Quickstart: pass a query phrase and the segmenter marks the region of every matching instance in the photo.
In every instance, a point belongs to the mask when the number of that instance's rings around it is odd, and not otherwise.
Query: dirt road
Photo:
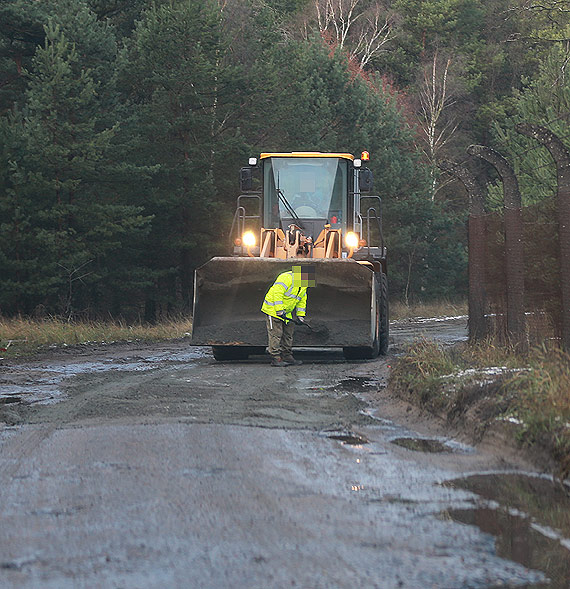
[[[273,369],[264,356],[244,362],[215,363],[209,351],[180,341],[167,344],[92,346],[57,351],[25,363],[3,362],[0,367],[1,416],[6,424],[0,427],[0,586],[56,588],[244,587],[251,588],[286,587],[369,587],[392,588],[529,586],[547,579],[542,571],[499,556],[492,536],[471,525],[459,523],[450,515],[487,503],[472,492],[441,483],[477,472],[529,469],[528,465],[502,452],[477,450],[430,420],[414,417],[407,406],[389,398],[384,389],[392,356],[368,362],[345,362],[340,351],[300,352],[303,366]],[[465,319],[423,325],[419,321],[393,325],[393,355],[404,341],[426,328],[446,342],[465,337]],[[419,452],[408,443],[428,440],[438,452]],[[552,540],[565,551],[564,537]]]

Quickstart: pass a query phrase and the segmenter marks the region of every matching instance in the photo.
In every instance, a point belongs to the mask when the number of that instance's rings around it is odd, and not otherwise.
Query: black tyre
[[[217,361],[236,360],[244,360],[249,357],[250,349],[249,347],[241,346],[213,346],[212,350],[214,357]]]

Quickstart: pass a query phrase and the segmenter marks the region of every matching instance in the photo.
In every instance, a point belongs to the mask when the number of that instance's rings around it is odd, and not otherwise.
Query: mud
[[[448,452],[452,452],[452,448],[446,445],[440,441],[435,439],[419,438],[397,438],[391,441],[392,443],[414,451],[435,453]]]
[[[304,365],[274,370],[263,355],[244,362],[216,363],[208,350],[190,347],[186,341],[154,345],[131,344],[58,350],[32,360],[3,362],[0,383],[1,411],[7,424],[0,429],[0,586],[29,588],[134,587],[374,587],[391,588],[532,586],[555,574],[534,560],[521,564],[510,554],[499,555],[494,538],[481,527],[459,523],[461,514],[476,507],[492,508],[482,489],[460,486],[475,473],[527,472],[532,467],[518,456],[507,456],[501,447],[480,451],[447,426],[408,411],[409,405],[390,398],[384,389],[392,356],[368,362],[346,362],[340,350],[295,350]],[[399,439],[437,440],[454,452],[417,452],[392,443]],[[394,354],[413,333],[411,324],[392,328]],[[567,532],[548,525],[538,531],[566,550]],[[465,324],[453,319],[448,327],[450,340],[465,335]]]

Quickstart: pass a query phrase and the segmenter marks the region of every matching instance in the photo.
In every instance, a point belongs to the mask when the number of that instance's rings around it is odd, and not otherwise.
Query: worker
[[[293,266],[291,271],[281,273],[270,288],[265,296],[261,311],[267,315],[266,320],[268,335],[268,351],[271,356],[271,366],[285,366],[303,364],[292,356],[294,324],[305,324],[307,293],[307,288],[316,285],[315,274],[315,267],[311,265]]]

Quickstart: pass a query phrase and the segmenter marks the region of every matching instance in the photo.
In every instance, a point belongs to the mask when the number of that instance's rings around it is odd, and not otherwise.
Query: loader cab
[[[240,185],[242,192],[238,199],[230,234],[230,246],[236,256],[333,258],[348,257],[363,260],[373,259],[377,261],[385,258],[381,225],[381,199],[368,194],[372,189],[372,172],[361,164],[368,163],[368,152],[362,152],[362,158],[358,159],[347,153],[291,152],[287,153],[262,153],[259,159],[250,157],[249,166],[240,170]]]
[[[342,155],[316,154],[274,154],[261,157],[263,169],[263,222],[265,227],[280,228],[284,230],[292,223],[300,224],[307,233],[316,237],[326,223],[333,228],[346,231],[350,214],[348,194],[351,174],[349,170],[350,157]]]

